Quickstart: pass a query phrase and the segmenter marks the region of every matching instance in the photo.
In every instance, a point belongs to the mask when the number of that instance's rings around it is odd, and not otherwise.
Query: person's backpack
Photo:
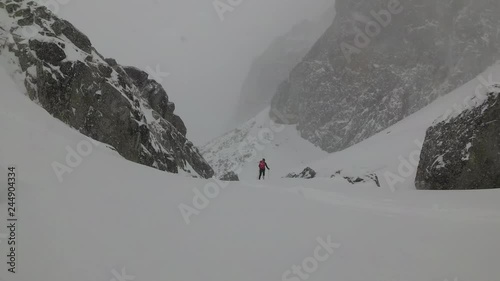
[[[266,163],[264,161],[260,161],[259,166],[260,169],[262,170],[266,168]]]

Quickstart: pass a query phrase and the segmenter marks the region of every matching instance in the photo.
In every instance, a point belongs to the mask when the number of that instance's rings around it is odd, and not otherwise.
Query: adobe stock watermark
[[[193,188],[194,197],[192,199],[190,204],[181,203],[178,207],[185,223],[188,225],[192,222],[191,217],[200,215],[202,211],[209,207],[211,201],[219,196],[222,190],[228,187],[229,183],[214,178],[201,188]],[[271,119],[269,126],[260,129],[256,136],[247,136],[240,144],[238,148],[238,152],[241,156],[246,155],[250,155],[249,157],[245,157],[244,163],[249,163],[255,161],[257,158],[259,151],[263,151],[274,139],[276,134],[283,132],[285,129],[285,125],[279,125]],[[233,172],[237,175],[241,174],[243,170],[243,164],[235,160],[231,160],[228,172]],[[287,120],[287,116],[281,114],[280,112],[272,111],[275,116],[280,120],[283,121]]]
[[[192,205],[181,203],[178,207],[184,220],[188,226],[191,222],[191,217],[200,215],[202,211],[209,207],[211,200],[217,198],[223,190],[229,186],[229,182],[225,182],[214,178],[211,181],[204,185],[202,189],[196,188],[193,189],[194,196],[192,199]],[[251,162],[255,160],[259,151],[265,150],[265,143],[269,144],[274,137],[274,132],[279,132],[281,127],[270,125],[274,129],[266,128],[260,130],[257,137],[249,136],[240,146],[239,153],[242,153],[241,146],[246,148],[251,147],[251,156],[245,159],[245,163]],[[232,160],[230,163],[230,167],[229,171],[233,172],[237,175],[241,174],[243,170],[242,163]],[[272,139],[270,141],[266,136]]]
[[[217,0],[213,1],[213,6],[221,22],[225,21],[225,17],[224,15],[229,12],[232,12],[245,1],[243,0]]]
[[[318,244],[314,250],[311,256],[307,257],[298,265],[294,265],[289,269],[284,272],[281,279],[283,281],[304,281],[309,279],[313,273],[314,273],[318,270],[320,265],[328,260],[334,253],[334,251],[340,248],[341,244],[336,243],[332,242],[331,235],[328,235],[325,239],[319,236],[316,240]]]
[[[400,14],[404,9],[402,5],[399,0],[389,0],[387,7],[387,9],[383,9],[378,12],[372,10],[370,13],[374,20],[369,21],[365,22],[365,26],[364,30],[363,30],[356,26],[354,28],[356,34],[354,37],[354,45],[344,42],[341,43],[340,47],[342,52],[348,63],[351,63],[353,55],[359,54],[363,51],[360,50],[367,48],[371,44],[372,40],[380,34],[384,28],[388,27],[391,23],[394,15]]]
[[[121,269],[121,272],[116,271],[118,270],[113,269],[112,271],[112,275],[115,276],[109,281],[132,281],[136,279],[136,277],[132,275],[127,274],[126,269],[125,267]]]
[[[412,151],[406,157],[402,156],[403,155],[398,156],[399,163],[396,174],[391,171],[386,171],[384,174],[384,178],[391,191],[395,192],[398,184],[404,184],[408,179],[414,175],[418,167],[420,160],[420,155],[424,144],[421,140],[417,139],[413,141],[417,148]]]
[[[191,222],[191,218],[193,215],[197,216],[201,214],[201,210],[202,211],[209,207],[211,200],[216,198],[220,195],[221,191],[229,186],[229,182],[225,182],[217,179],[213,177],[210,182],[204,185],[202,189],[196,188],[193,189],[194,196],[192,199],[192,206],[188,204],[182,203],[178,206],[184,221],[188,226]]]
[[[64,164],[59,162],[55,161],[51,164],[53,171],[61,184],[64,180],[64,174],[70,174],[78,167],[82,164],[84,159],[92,154],[94,148],[98,146],[100,143],[90,138],[86,138],[78,143],[75,149],[70,146],[69,145],[65,147],[66,152],[65,160]]]

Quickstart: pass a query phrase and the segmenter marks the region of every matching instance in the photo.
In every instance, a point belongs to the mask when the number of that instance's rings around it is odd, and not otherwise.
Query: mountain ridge
[[[147,73],[136,68],[121,66],[113,60],[104,58],[92,45],[89,39],[69,22],[59,18],[46,8],[31,1],[17,1],[7,0],[0,8],[1,17],[0,22],[3,32],[2,55],[6,58],[9,68],[29,97],[40,105],[55,117],[84,134],[98,141],[111,145],[126,159],[168,172],[177,173],[181,170],[209,179],[213,174],[213,170],[203,158],[196,147],[185,137],[187,131],[181,118],[174,114],[175,105],[169,101],[167,93],[159,83],[150,79]]]

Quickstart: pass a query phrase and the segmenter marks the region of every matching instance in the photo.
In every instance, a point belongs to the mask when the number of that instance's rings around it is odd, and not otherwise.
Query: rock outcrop
[[[165,171],[177,173],[180,169],[207,178],[214,176],[213,170],[190,141],[186,137],[186,128],[180,117],[174,114],[175,106],[169,100],[167,94],[160,84],[148,78],[148,74],[133,67],[123,67],[111,59],[106,59],[93,47],[89,38],[68,22],[56,16],[45,7],[37,5],[34,1],[6,0],[0,7],[0,44],[2,55],[9,59],[10,68],[15,67],[15,77],[22,77],[23,83],[30,98],[47,110],[50,114],[89,137],[112,146],[126,159]]]
[[[417,189],[432,190],[456,190],[500,188],[500,86],[496,86],[486,97],[477,96],[470,102],[474,104],[456,116],[448,117],[429,128],[426,134],[426,138],[423,146],[415,183]]]
[[[272,101],[272,113],[277,120],[287,124],[296,124],[301,136],[329,152],[339,151],[359,142],[392,125],[427,105],[432,101],[471,80],[500,58],[500,2],[491,0],[436,1],[430,0],[339,0],[335,2],[337,15],[332,25],[291,73],[289,79],[282,83]]]
[[[348,176],[342,177],[350,183],[353,184],[366,183],[373,182],[378,186],[376,187],[380,187],[380,182],[377,175],[375,174],[370,174],[360,177],[346,177]],[[332,176],[333,179],[336,176]]]
[[[379,179],[376,173],[359,173],[355,174],[352,172],[347,173],[344,171],[340,170],[331,176],[331,178],[342,178],[351,184],[356,185],[354,184],[367,183],[375,183],[377,187],[381,187]]]
[[[220,178],[221,181],[239,181],[239,177],[238,176],[234,171],[231,171],[227,173]]]
[[[311,179],[315,178],[316,174],[317,174],[314,170],[309,167],[307,167],[300,173],[291,173],[286,176],[286,178],[298,178],[307,179]]]
[[[378,176],[374,173],[370,173],[353,176],[352,177],[352,173],[348,174],[342,171],[338,171],[329,178],[333,179],[338,178],[345,180],[351,184],[355,185],[361,183],[374,183],[377,187],[381,187]],[[317,176],[318,175],[316,171],[309,167],[306,167],[302,172],[298,173],[289,173],[285,178],[313,179],[317,177],[321,179],[321,175]]]

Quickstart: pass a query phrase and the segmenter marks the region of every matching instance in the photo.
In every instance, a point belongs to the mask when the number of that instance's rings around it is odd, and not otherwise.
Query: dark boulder
[[[52,42],[42,42],[35,40],[30,40],[29,45],[30,49],[34,51],[39,59],[52,65],[56,66],[60,64],[60,62],[66,58],[66,54],[60,45]]]
[[[133,80],[134,84],[135,84],[140,87],[144,87],[146,84],[148,80],[149,76],[147,73],[135,67],[124,67],[124,69],[129,77]]]
[[[457,116],[448,118],[437,123],[427,130],[425,141],[423,146],[415,183],[417,189],[426,190],[459,190],[500,188],[500,101],[499,97],[500,87],[496,86],[486,97],[475,97],[472,101],[475,105],[463,111]]]
[[[82,50],[90,54],[92,50],[92,46],[91,42],[88,37],[78,30],[72,24],[65,20],[59,20],[54,22],[51,27],[57,36],[64,35],[75,45]]]
[[[107,62],[109,66],[114,67],[118,65],[117,61],[114,59],[110,58],[106,58],[105,60],[106,64]]]
[[[10,3],[6,3],[4,7],[9,14],[12,14],[16,12],[20,7],[20,5],[16,3],[13,3],[11,0]]]
[[[229,172],[225,174],[221,177],[220,176],[220,180],[225,181],[239,181],[239,177],[238,176],[235,172],[231,171],[232,172]]]

